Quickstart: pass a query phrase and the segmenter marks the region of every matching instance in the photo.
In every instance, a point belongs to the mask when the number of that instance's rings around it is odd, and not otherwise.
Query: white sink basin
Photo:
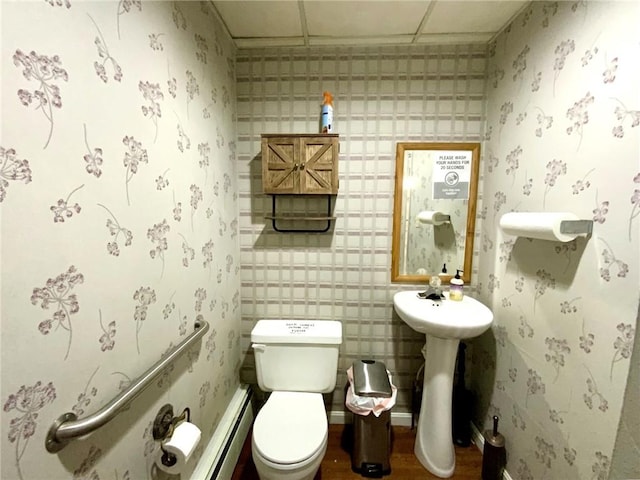
[[[426,350],[422,399],[414,449],[416,457],[425,468],[438,477],[447,478],[454,474],[455,466],[455,452],[453,447],[451,410],[453,378],[458,345],[461,340],[478,336],[489,328],[493,320],[493,314],[489,308],[473,298],[465,296],[462,301],[451,301],[446,293],[444,300],[436,301],[417,297],[418,290],[397,292],[393,298],[394,308],[402,320],[417,332],[424,333],[426,337]]]
[[[467,339],[478,336],[489,328],[493,319],[493,315],[490,309],[480,302],[468,296],[463,297],[462,301],[450,301],[446,292],[443,301],[435,301],[417,297],[418,290],[397,292],[393,298],[394,307],[401,319],[413,329],[418,332],[442,338]]]

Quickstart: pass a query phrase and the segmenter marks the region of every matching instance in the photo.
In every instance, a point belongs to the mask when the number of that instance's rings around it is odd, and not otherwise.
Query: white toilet
[[[263,391],[272,392],[254,420],[252,439],[252,455],[260,480],[312,480],[319,468],[327,448],[328,424],[322,393],[330,393],[335,389],[339,349],[342,339],[342,324],[337,321],[315,320],[259,320],[251,332],[251,339],[254,352],[258,384]]]

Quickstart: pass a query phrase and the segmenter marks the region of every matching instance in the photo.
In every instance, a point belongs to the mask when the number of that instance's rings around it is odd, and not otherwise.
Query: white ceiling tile
[[[296,1],[246,0],[220,0],[213,3],[226,25],[232,37],[236,38],[267,37],[281,37],[302,36],[302,30],[298,5]]]
[[[527,1],[501,0],[503,1],[445,1],[436,3],[421,33],[458,33],[467,32],[471,33],[484,32],[496,33],[510,20],[512,16],[520,10]]]
[[[359,37],[363,36],[376,37],[391,35],[415,34],[428,7],[430,1],[355,1],[305,0],[304,5],[309,35],[314,36]]]

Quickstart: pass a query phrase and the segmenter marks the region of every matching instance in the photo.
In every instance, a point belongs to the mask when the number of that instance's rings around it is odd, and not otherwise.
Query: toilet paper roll
[[[162,460],[164,453],[160,448],[157,454],[156,463],[161,470],[170,474],[180,474],[200,441],[201,433],[200,429],[194,424],[185,421],[176,426],[170,439],[163,444],[163,450],[175,456],[176,460],[173,465],[165,465]]]
[[[512,235],[537,239],[554,241],[567,242],[574,240],[578,235],[561,233],[561,222],[568,220],[571,221],[580,220],[577,216],[571,213],[563,212],[559,213],[553,212],[510,212],[502,216],[500,220],[500,226],[505,233]]]
[[[432,225],[441,225],[445,223],[449,222],[450,218],[449,215],[446,215],[441,212],[437,211],[423,211],[418,214],[417,218],[419,222]]]

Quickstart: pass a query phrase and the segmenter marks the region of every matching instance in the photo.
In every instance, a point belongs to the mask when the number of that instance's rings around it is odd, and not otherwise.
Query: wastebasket
[[[397,391],[396,387],[392,385],[390,375],[383,363],[372,360],[358,360],[346,372],[350,383],[345,404],[354,413],[352,447],[351,454],[352,470],[366,477],[373,477],[378,478],[390,474],[391,432],[390,410],[395,403]]]

